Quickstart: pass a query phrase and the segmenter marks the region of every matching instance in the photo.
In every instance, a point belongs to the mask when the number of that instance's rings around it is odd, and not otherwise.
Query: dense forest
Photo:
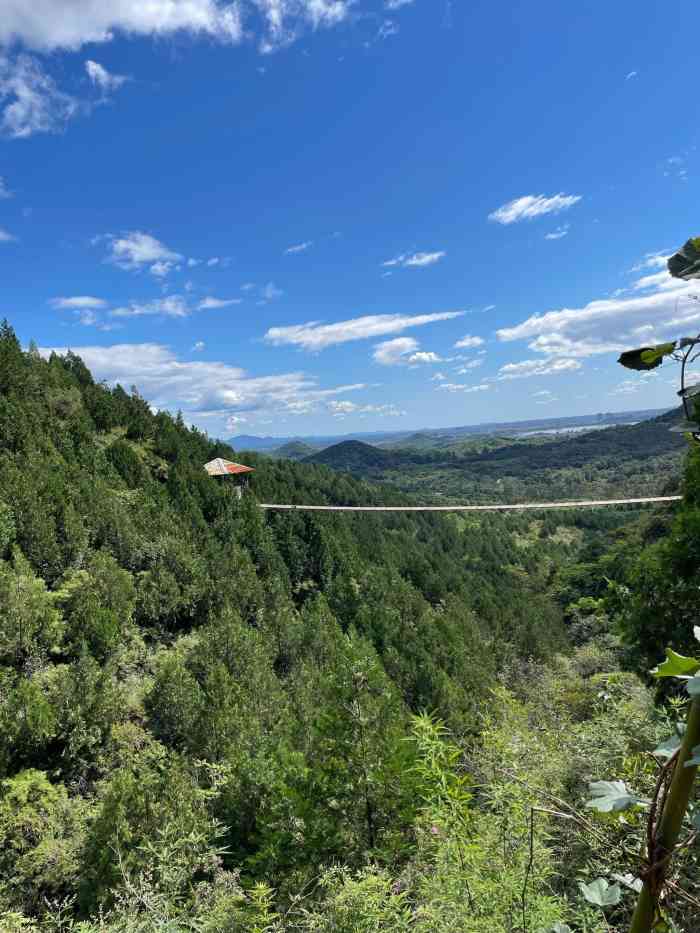
[[[644,819],[640,810],[596,816],[586,807],[589,783],[614,777],[650,798],[659,763],[651,754],[683,718],[682,697],[658,692],[646,673],[668,644],[690,651],[700,602],[700,454],[687,457],[683,505],[677,510],[526,516],[262,514],[257,501],[369,504],[412,503],[409,493],[314,464],[246,454],[256,473],[241,500],[228,479],[210,478],[202,466],[215,456],[244,457],[164,411],[154,414],[138,392],[96,383],[80,358],[24,351],[7,323],[0,329],[0,930],[9,933],[180,933],[375,933],[585,933],[626,929],[632,911]],[[678,853],[666,913],[670,930],[700,931],[698,843]],[[598,905],[589,889],[603,878],[621,891]],[[648,476],[653,458],[629,456],[629,469]],[[565,464],[572,472],[585,470],[589,461]],[[546,461],[534,470],[543,484]]]

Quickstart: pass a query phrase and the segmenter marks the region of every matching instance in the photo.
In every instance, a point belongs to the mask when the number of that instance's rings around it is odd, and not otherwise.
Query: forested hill
[[[257,501],[375,504],[411,502],[402,494],[320,466],[237,453],[165,412],[154,414],[140,395],[96,383],[80,359],[23,352],[9,325],[0,327],[0,930],[4,933],[363,933],[544,931],[626,929],[630,898],[613,909],[623,926],[614,926],[582,898],[579,882],[618,870],[610,852],[640,850],[640,822],[609,820],[590,835],[589,823],[549,818],[552,800],[583,809],[588,781],[611,776],[630,781],[644,798],[652,794],[658,770],[648,754],[671,730],[649,691],[619,664],[671,632],[682,648],[687,618],[676,610],[678,593],[697,620],[696,515],[691,504],[666,539],[671,513],[624,525],[630,513],[584,513],[565,527],[553,513],[545,517],[263,514]],[[255,467],[250,490],[239,501],[228,478],[209,478],[202,465],[219,454]],[[692,898],[700,895],[692,848],[684,848],[675,877]],[[667,597],[668,562],[683,571],[683,588]],[[650,540],[655,551],[642,567],[640,588],[634,561]],[[672,917],[685,933],[683,903]]]
[[[358,441],[351,440],[341,442],[318,452],[306,456],[304,462],[326,465],[334,469],[352,472],[360,476],[364,476],[378,469],[388,469],[399,466],[407,458],[401,453],[395,453]]]
[[[543,591],[535,555],[521,551],[488,522],[473,536],[441,517],[262,515],[255,500],[372,504],[406,500],[325,468],[251,456],[247,460],[255,469],[251,492],[239,503],[228,481],[207,477],[202,464],[218,455],[235,459],[237,454],[163,411],[153,415],[143,397],[95,383],[80,358],[23,352],[8,325],[0,333],[0,770],[6,793],[39,795],[58,849],[40,872],[34,864],[44,857],[29,840],[17,844],[35,868],[19,868],[0,804],[0,873],[4,878],[30,872],[15,889],[0,888],[0,905],[39,916],[49,899],[75,897],[82,917],[116,901],[126,872],[137,872],[152,860],[142,846],[159,845],[156,827],[198,836],[190,857],[224,845],[223,868],[284,886],[338,862],[358,867],[369,852],[399,843],[421,805],[408,784],[402,786],[410,712],[435,710],[459,736],[475,731],[491,674],[519,658],[544,659],[565,642],[560,612]],[[192,792],[192,781],[216,781],[210,806]],[[371,799],[357,790],[371,771]],[[304,826],[305,845],[296,842],[296,824]]]

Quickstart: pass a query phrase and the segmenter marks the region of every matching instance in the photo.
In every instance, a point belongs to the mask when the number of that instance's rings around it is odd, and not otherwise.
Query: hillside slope
[[[448,929],[483,933],[511,929],[527,887],[531,930],[597,919],[581,904],[577,880],[606,873],[617,821],[593,841],[562,821],[532,820],[532,807],[548,803],[529,788],[540,786],[582,808],[587,781],[610,770],[648,797],[657,778],[647,753],[669,732],[640,682],[615,669],[616,643],[597,595],[606,582],[590,572],[606,528],[615,528],[626,515],[582,513],[566,528],[557,516],[450,518],[432,515],[263,515],[256,499],[353,505],[412,502],[403,494],[321,466],[245,454],[254,471],[250,491],[239,501],[228,478],[210,479],[202,465],[217,455],[240,460],[240,455],[163,411],[154,415],[139,394],[96,384],[79,358],[24,353],[7,325],[0,328],[0,929],[9,933],[156,933],[316,933],[333,930],[431,933]],[[650,516],[645,527],[657,539],[667,518]],[[563,623],[564,613],[580,648],[572,649]],[[693,864],[681,879],[691,889]]]
[[[526,658],[544,658],[565,641],[560,612],[545,594],[536,561],[487,522],[476,536],[439,517],[263,516],[255,499],[360,504],[406,501],[404,497],[320,467],[252,455],[252,491],[239,502],[228,480],[207,477],[202,465],[217,455],[235,459],[237,454],[163,411],[154,415],[142,397],[95,383],[80,359],[23,353],[8,325],[0,331],[0,777],[17,793],[48,794],[67,853],[49,876],[9,893],[0,887],[0,905],[40,913],[45,898],[77,897],[83,917],[112,902],[123,875],[151,864],[146,845],[156,845],[156,827],[199,841],[187,845],[225,846],[222,866],[285,884],[340,862],[358,868],[371,851],[410,829],[417,805],[407,764],[410,712],[436,710],[460,736],[474,731],[488,684],[483,673]],[[3,877],[19,871],[3,842]],[[303,824],[306,842],[300,848],[290,827]],[[361,780],[371,781],[371,796],[357,794]],[[0,801],[0,843],[6,826]]]

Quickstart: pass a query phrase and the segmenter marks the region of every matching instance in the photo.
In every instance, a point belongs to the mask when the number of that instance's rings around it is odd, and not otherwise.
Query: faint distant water
[[[589,425],[564,427],[534,430],[514,433],[510,436],[519,437],[525,437],[539,435],[554,435],[558,434],[586,432],[600,430],[610,427],[617,427],[627,425],[627,426],[639,423],[638,421],[620,423]]]

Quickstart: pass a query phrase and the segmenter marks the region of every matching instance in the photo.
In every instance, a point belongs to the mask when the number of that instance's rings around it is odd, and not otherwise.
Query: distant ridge
[[[545,431],[619,425],[653,418],[668,412],[667,408],[616,412],[606,412],[587,415],[505,422],[489,422],[481,424],[441,428],[424,427],[400,431],[370,432],[353,432],[342,435],[274,436],[236,435],[226,440],[235,450],[264,451],[275,450],[289,443],[301,442],[316,448],[333,446],[344,441],[359,440],[371,445],[398,441],[402,438],[421,436],[461,438],[471,435],[490,434],[518,434],[540,430]]]
[[[680,452],[688,446],[683,434],[673,433],[668,429],[681,417],[680,408],[640,422],[543,438],[514,438],[500,446],[456,453],[452,450],[425,450],[401,446],[380,447],[355,440],[345,440],[304,457],[302,463],[323,465],[337,471],[350,473],[358,477],[380,481],[391,477],[392,471],[403,470],[408,476],[413,469],[421,467],[467,477],[518,478],[553,469],[571,468],[575,469],[594,464],[607,468],[622,468],[624,463]]]

